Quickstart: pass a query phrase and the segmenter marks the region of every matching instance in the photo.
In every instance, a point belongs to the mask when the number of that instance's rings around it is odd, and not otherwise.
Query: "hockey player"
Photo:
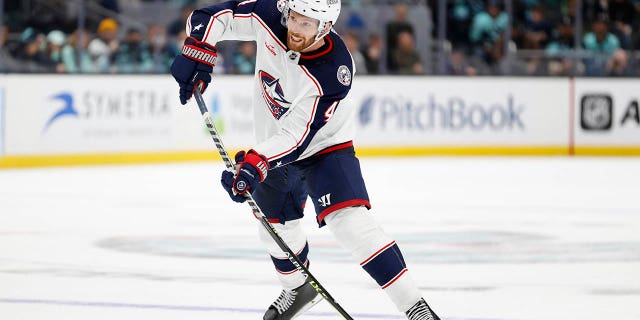
[[[220,180],[234,202],[244,202],[246,192],[250,192],[278,233],[306,266],[309,247],[300,222],[307,197],[312,197],[319,227],[326,226],[333,233],[338,243],[350,251],[364,269],[380,286],[399,310],[412,320],[439,319],[422,297],[412,279],[397,244],[385,233],[369,213],[370,203],[353,145],[355,109],[340,104],[350,90],[354,72],[351,57],[339,35],[332,28],[340,14],[341,0],[249,0],[241,2],[224,2],[194,11],[187,20],[187,37],[181,53],[174,61],[170,70],[180,87],[180,101],[184,105],[201,82],[206,89],[217,56],[215,44],[223,40],[252,40],[257,42],[256,67],[252,91],[255,128],[257,144],[247,151],[242,151],[235,155],[238,168],[236,172],[224,171]],[[267,310],[263,320],[294,319],[322,299],[305,280],[264,229],[260,227],[260,237],[270,255],[283,287],[281,293]]]

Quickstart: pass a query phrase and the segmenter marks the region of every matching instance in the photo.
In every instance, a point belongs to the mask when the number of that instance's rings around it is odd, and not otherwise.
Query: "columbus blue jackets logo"
[[[284,93],[278,79],[276,79],[271,75],[264,71],[260,70],[259,75],[261,82],[262,95],[264,99],[267,106],[274,117],[274,118],[279,120],[289,109],[291,103],[285,99]]]
[[[344,65],[342,65],[338,68],[337,75],[337,80],[345,86],[349,86],[351,83],[351,73],[348,67]]]

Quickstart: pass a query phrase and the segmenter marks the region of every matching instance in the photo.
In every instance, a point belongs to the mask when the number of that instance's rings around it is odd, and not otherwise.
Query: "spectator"
[[[407,4],[400,2],[394,6],[394,11],[395,15],[393,19],[387,23],[386,28],[387,68],[391,70],[393,69],[397,69],[397,67],[393,65],[392,53],[398,48],[398,38],[400,33],[405,32],[409,33],[413,38],[414,34],[414,28],[408,20],[409,8]]]
[[[358,10],[353,10],[355,11],[351,11],[350,15],[346,23],[346,28],[348,31],[343,33],[350,33],[355,36],[360,40],[364,32],[367,29],[365,20],[361,16],[358,12]],[[343,34],[342,31],[338,33]]]
[[[611,32],[620,40],[622,48],[626,50],[632,49],[632,26],[638,15],[634,3],[630,0],[608,0],[608,8],[607,12],[610,23]]]
[[[239,44],[237,50],[234,55],[233,59],[234,67],[234,72],[238,74],[252,74],[255,72],[256,62],[256,46],[255,42],[251,41],[246,41]]]
[[[172,57],[172,59],[168,61],[166,65],[163,65],[163,68],[169,68],[173,60],[177,55],[181,54],[181,49],[184,42],[187,36],[184,28],[182,30],[178,31],[178,33],[173,35],[169,33],[169,38],[165,48],[166,55]]]
[[[603,20],[607,21],[608,19],[607,14],[608,9],[608,4],[609,0],[591,0],[585,1],[583,0],[583,22],[585,26],[592,25],[595,21],[599,20]]]
[[[146,43],[148,44],[152,55],[153,65],[153,71],[159,73],[164,73],[169,72],[169,68],[174,58],[178,53],[177,49],[172,45],[167,37],[167,29],[159,24],[152,24],[148,26]]]
[[[63,46],[61,51],[62,61],[65,67],[65,71],[68,73],[92,73],[96,72],[95,66],[94,66],[90,56],[86,49],[87,49],[89,41],[89,34],[84,30],[76,30],[67,38],[67,44]],[[78,45],[80,42],[82,50],[78,50]]]
[[[503,55],[502,34],[508,26],[508,18],[507,14],[501,11],[497,3],[491,1],[486,5],[486,10],[479,13],[474,17],[471,26],[469,36],[472,47],[473,55],[487,64],[492,65],[497,64]]]
[[[150,73],[153,69],[153,62],[151,52],[140,31],[136,29],[129,29],[125,38],[118,51],[115,55],[115,63],[118,71],[126,73]]]
[[[169,24],[167,28],[167,30],[170,36],[174,36],[185,30],[185,28],[186,22],[189,16],[195,9],[196,8],[190,5],[185,5],[182,9],[180,18],[176,19]]]
[[[477,75],[477,70],[468,62],[464,53],[462,50],[456,49],[451,52],[449,59],[447,63],[446,72],[449,75],[454,75],[473,76]]]
[[[609,32],[607,23],[602,20],[598,20],[593,23],[592,31],[584,35],[583,40],[584,48],[589,52],[589,56],[584,59],[586,71],[586,75],[591,76],[603,76],[607,74],[607,65],[611,64],[610,60],[612,56],[620,47],[620,42],[616,36]]]
[[[382,40],[379,34],[370,34],[367,46],[364,51],[364,55],[366,68],[369,74],[379,74],[380,70],[383,48]]]
[[[631,74],[628,68],[627,69],[628,63],[628,55],[623,49],[619,49],[614,52],[612,56],[609,60],[607,64],[607,68],[608,76],[613,77],[617,77],[630,76]]]
[[[110,72],[115,53],[118,51],[119,45],[117,37],[118,28],[118,24],[113,18],[106,18],[101,21],[98,27],[97,32],[98,37],[90,41],[88,47],[88,51],[98,72]]]
[[[25,72],[53,72],[52,65],[41,48],[45,46],[45,36],[34,29],[29,27],[23,31],[20,36],[20,43],[13,55],[20,64],[20,71]]]
[[[577,67],[574,62],[572,55],[574,51],[574,27],[568,17],[565,17],[556,27],[552,40],[546,45],[545,52],[548,58],[550,58],[548,65],[548,74],[554,76],[566,76],[574,74]]]
[[[71,23],[74,17],[64,14],[72,12],[70,9],[73,3],[72,1],[58,0],[48,0],[46,1],[41,1],[47,5],[38,4],[38,1],[8,1],[11,2],[18,2],[23,4],[24,8],[28,8],[28,11],[23,11],[25,20],[28,25],[46,34],[50,31],[55,29],[66,30]],[[53,7],[57,10],[52,10]],[[26,3],[32,3],[29,5]]]
[[[524,24],[524,38],[523,49],[536,50],[543,49],[550,38],[552,29],[550,24],[545,17],[543,6],[536,6],[531,11]]]
[[[356,34],[347,31],[343,38],[345,44],[347,48],[351,54],[354,62],[355,72],[361,74],[367,74],[366,60],[364,56],[360,50],[360,43]]]
[[[484,10],[484,1],[480,0],[455,0],[451,1],[447,1],[447,22],[446,26],[447,30],[447,39],[454,44],[464,52],[468,50],[469,46],[469,32],[472,18],[480,12]],[[434,25],[438,25],[438,20],[439,16],[435,10],[437,7],[434,0],[428,0],[435,3],[431,5],[434,19]],[[433,28],[434,34],[432,36],[437,37],[437,28]]]
[[[11,53],[11,46],[9,45],[8,36],[9,30],[8,26],[4,25],[0,28],[0,72],[13,72],[19,70],[19,62],[15,59]]]
[[[65,67],[62,61],[62,56],[61,52],[62,48],[66,43],[66,34],[59,30],[52,30],[47,34],[45,48],[44,52],[47,61],[54,69],[56,73],[65,73]]]
[[[393,69],[390,69],[391,72],[398,74],[423,74],[424,72],[419,53],[416,49],[412,34],[407,31],[403,31],[398,34],[397,42],[397,48],[392,53],[392,63]]]

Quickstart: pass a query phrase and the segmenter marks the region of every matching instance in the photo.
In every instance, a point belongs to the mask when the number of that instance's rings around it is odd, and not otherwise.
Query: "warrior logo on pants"
[[[331,205],[331,199],[330,201],[331,193],[324,195],[318,199],[318,201],[322,207],[326,207],[330,205]]]

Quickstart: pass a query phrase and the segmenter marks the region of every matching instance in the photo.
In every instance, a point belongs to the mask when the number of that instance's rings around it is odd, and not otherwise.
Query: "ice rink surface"
[[[371,212],[400,245],[413,276],[430,304],[446,320],[565,320],[640,319],[640,158],[570,158],[566,157],[508,158],[479,157],[473,158],[364,158],[362,164],[373,207]],[[219,185],[220,162],[156,165],[0,170],[0,320],[64,319],[69,320],[261,319],[265,309],[280,291],[270,260],[259,243],[256,230],[259,226],[246,204],[234,204]],[[354,319],[403,319],[389,300],[346,251],[337,246],[328,230],[318,229],[309,203],[305,223],[309,232],[311,271]],[[328,303],[323,302],[299,319],[341,319]]]

